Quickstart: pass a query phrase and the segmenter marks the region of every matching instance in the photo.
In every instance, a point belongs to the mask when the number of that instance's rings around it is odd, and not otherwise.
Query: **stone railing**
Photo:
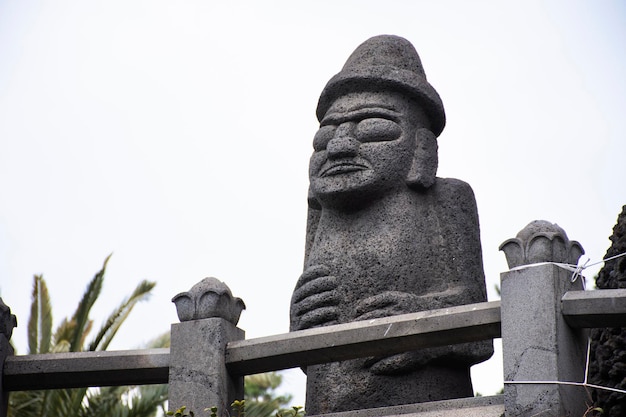
[[[13,356],[9,343],[11,324],[0,326],[0,351],[2,402],[0,417],[6,417],[6,404],[10,391],[81,387],[169,383],[169,409],[185,406],[191,410],[201,410],[214,405],[225,411],[233,400],[242,398],[244,375],[330,362],[502,337],[505,387],[503,396],[479,397],[356,411],[337,414],[343,416],[442,416],[532,416],[582,416],[590,402],[585,381],[587,341],[587,327],[626,326],[626,290],[583,291],[581,279],[560,264],[544,262],[516,267],[501,275],[502,300],[318,328],[246,340],[243,331],[235,326],[237,313],[227,306],[224,314],[209,309],[203,314],[182,314],[185,321],[171,325],[171,349],[71,353]],[[195,313],[206,300],[206,281],[202,281],[199,294],[183,293]],[[242,303],[223,288],[218,288],[213,305],[226,305],[218,299],[225,297],[233,303]],[[10,312],[2,315],[7,323],[15,320]]]

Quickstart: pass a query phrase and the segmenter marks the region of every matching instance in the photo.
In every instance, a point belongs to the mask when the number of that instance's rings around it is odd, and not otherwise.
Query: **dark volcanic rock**
[[[473,193],[469,185],[459,180],[437,177],[437,138],[446,123],[443,105],[437,93],[427,81],[418,53],[406,39],[384,35],[369,39],[356,49],[340,72],[329,81],[321,95],[317,110],[320,127],[314,138],[309,170],[310,182],[306,250],[304,271],[296,285],[291,304],[291,330],[298,330],[486,301],[477,210]],[[307,367],[307,413],[318,414],[473,396],[469,367],[492,355],[491,340],[420,350],[396,355],[324,364]]]
[[[626,328],[598,328],[591,331],[591,344],[589,378],[590,383],[619,389],[626,390]],[[596,278],[596,284],[599,289],[611,289],[626,288],[626,256],[606,262]],[[605,390],[595,390],[593,394],[595,405],[603,408],[605,416],[614,417],[626,416],[626,395]],[[618,218],[617,223],[610,238],[612,243],[605,255],[605,259],[626,252],[626,204]]]

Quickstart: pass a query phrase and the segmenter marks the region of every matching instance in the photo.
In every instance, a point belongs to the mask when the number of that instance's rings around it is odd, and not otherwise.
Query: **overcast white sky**
[[[477,199],[490,300],[506,263],[497,246],[535,218],[556,222],[587,249],[583,259],[600,260],[609,246],[608,237],[626,199],[626,44],[626,5],[620,1],[262,1],[217,2],[116,0],[95,2],[60,0],[52,2],[0,0],[0,292],[20,321],[13,338],[21,354],[26,352],[26,327],[33,274],[43,273],[50,288],[56,323],[72,312],[88,281],[113,251],[102,297],[94,316],[101,320],[144,278],[159,282],[150,301],[138,306],[112,348],[136,348],[177,321],[171,298],[208,275],[223,280],[248,304],[239,325],[252,337],[287,332],[290,294],[302,268],[306,215],[307,165],[316,126],[315,107],[322,88],[360,42],[385,32],[404,36],[417,46],[429,80],[442,97],[449,121],[440,139],[440,176],[461,178],[472,185]],[[475,373],[475,388],[488,395],[503,386],[498,358]],[[299,369],[287,374],[287,390],[296,393],[296,403],[304,403]],[[600,266],[586,272],[592,278]]]

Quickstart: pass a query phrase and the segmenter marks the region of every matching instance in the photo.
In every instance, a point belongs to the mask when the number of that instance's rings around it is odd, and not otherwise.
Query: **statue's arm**
[[[290,330],[294,331],[327,325],[336,324],[339,316],[338,306],[341,301],[336,291],[337,285],[337,280],[335,276],[331,275],[328,266],[320,264],[309,265],[309,257],[314,241],[321,214],[321,208],[314,199],[310,197],[308,211],[305,250],[304,271],[298,280],[291,299],[290,316]]]
[[[455,304],[468,304],[486,301],[486,288],[483,264],[478,212],[474,193],[469,184],[457,179],[446,179],[437,180],[437,206],[441,208],[438,214],[441,223],[447,225],[441,230],[447,240],[449,265],[448,279],[449,288],[457,288],[463,291],[463,299],[455,300]]]
[[[309,194],[308,202],[307,221],[306,233],[305,250],[304,264],[307,265],[309,254],[314,241],[321,214],[321,208],[316,200]]]
[[[361,301],[356,310],[357,321],[392,315],[487,301],[477,209],[474,194],[470,186],[463,181],[452,179],[437,179],[429,197],[438,222],[442,226],[438,231],[445,241],[443,249],[445,265],[441,266],[441,279],[445,279],[444,289],[421,294],[398,291],[388,291]],[[372,358],[365,363],[372,372],[383,374],[405,373],[434,361],[465,364],[474,364],[482,361],[493,355],[492,341],[484,341],[437,348],[424,349],[383,358]],[[419,277],[419,279],[433,279],[436,277]]]

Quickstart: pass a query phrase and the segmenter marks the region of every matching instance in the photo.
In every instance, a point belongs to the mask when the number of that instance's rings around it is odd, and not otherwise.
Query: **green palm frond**
[[[80,410],[82,407],[82,402],[88,388],[78,388],[76,389],[64,389],[50,390],[46,391],[46,397],[44,405],[42,408],[42,416],[76,416],[76,410]]]
[[[153,417],[159,407],[168,397],[168,384],[161,384],[159,385],[147,385],[136,388],[135,395],[131,395],[129,417]]]
[[[138,285],[130,296],[121,303],[120,306],[113,311],[103,325],[95,338],[90,344],[88,350],[93,351],[98,350],[105,350],[108,346],[124,321],[128,316],[137,302],[147,299],[156,283],[144,280],[138,284]]]
[[[258,417],[268,417],[272,416],[278,411],[282,409],[290,402],[292,397],[289,395],[280,396],[276,394],[274,390],[282,383],[282,375],[275,372],[264,373],[251,375],[245,377],[244,382],[245,407],[247,415]]]
[[[45,391],[20,391],[16,392],[12,392],[9,398],[10,400],[7,417],[33,417],[41,415],[42,404],[44,399],[44,395]]]
[[[81,343],[84,339],[88,325],[89,319],[89,313],[94,304],[99,296],[101,291],[107,264],[112,254],[106,257],[101,270],[97,272],[88,285],[86,290],[71,320],[76,323],[73,334],[70,340],[70,349],[72,352],[82,350],[82,345]]]
[[[64,318],[60,324],[58,325],[53,338],[53,343],[55,346],[61,343],[68,343],[68,352],[69,350],[69,344],[73,334],[74,334],[76,324],[75,321]]]
[[[65,353],[70,351],[70,345],[68,341],[66,340],[62,340],[54,344],[51,350],[51,353]]]
[[[262,402],[250,401],[246,400],[245,409],[245,414],[249,416],[260,417],[272,417],[275,413],[281,409],[281,405],[285,404],[278,404],[274,401],[270,402]]]
[[[155,416],[157,411],[167,398],[168,390],[167,385],[148,385],[137,387],[132,386],[114,387],[105,387],[90,391],[87,396],[87,405],[83,410],[79,417],[107,417],[111,416],[122,417],[151,417]]]
[[[44,353],[48,353],[50,350],[52,330],[52,318],[51,305],[47,287],[42,275],[35,275],[34,278],[32,295],[31,310],[28,325],[28,342],[30,354]]]
[[[147,348],[165,348],[170,347],[171,339],[171,334],[169,330],[149,341],[146,345]]]
[[[80,388],[37,391],[13,392],[9,398],[8,417],[154,417],[167,398],[167,387],[159,384],[139,387],[111,387],[95,389]],[[52,337],[52,322],[51,305],[46,284],[41,276],[36,276],[33,288],[33,297],[28,328],[28,337],[30,353],[82,351],[85,345],[85,339],[93,325],[93,321],[89,318],[89,314],[101,291],[109,255],[105,260],[102,268],[91,280],[78,306],[71,319],[65,318],[57,328]],[[90,346],[90,350],[105,350],[136,303],[147,298],[155,283],[142,281],[133,292],[109,317]],[[150,342],[150,347],[169,347],[169,332],[159,336]]]
[[[275,372],[267,372],[258,374],[248,375],[245,378],[245,395],[247,400],[259,398],[268,395],[268,391],[276,389],[282,382],[282,375]]]
[[[98,388],[88,391],[86,401],[86,406],[80,411],[80,417],[116,416],[122,414],[114,412],[122,400],[122,398],[128,387],[117,386],[115,387],[110,387]]]

